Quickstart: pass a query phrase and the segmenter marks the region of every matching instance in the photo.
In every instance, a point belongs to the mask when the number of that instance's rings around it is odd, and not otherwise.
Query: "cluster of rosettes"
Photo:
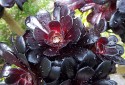
[[[102,25],[108,26],[107,27],[107,31],[109,29],[113,30],[114,33],[118,34],[121,38],[124,43],[125,41],[125,36],[124,38],[125,34],[125,8],[124,10],[125,6],[125,1],[123,0],[63,0],[59,1],[61,0],[55,0],[63,4],[67,4],[69,8],[73,9],[71,10],[80,9],[81,11],[82,12],[86,12],[88,10],[92,10],[92,11],[87,17],[87,21],[93,26],[99,23],[101,19],[102,21],[102,18],[105,22],[106,23]]]
[[[40,10],[35,16],[29,16],[26,20],[25,24],[26,22],[27,29],[24,35],[23,36],[13,37],[11,39],[12,44],[12,48],[10,48],[5,44],[1,42],[0,45],[0,54],[1,56],[6,62],[1,73],[1,77],[5,77],[5,83],[4,81],[3,85],[117,85],[117,83],[109,78],[109,74],[114,73],[116,72],[115,64],[120,64],[124,65],[125,61],[121,56],[124,52],[124,50],[122,46],[118,44],[117,45],[118,39],[114,36],[113,35],[108,38],[104,37],[101,37],[100,34],[106,30],[107,26],[105,25],[106,21],[104,19],[100,19],[99,23],[95,24],[92,28],[86,29],[88,28],[85,28],[80,19],[80,18],[74,16],[74,11],[69,9],[67,6],[57,2],[54,4],[54,8],[53,15],[50,15],[50,13],[44,10]],[[17,66],[18,67],[12,67],[11,65],[13,64]],[[82,5],[78,6],[80,5],[76,6],[76,7],[80,7]],[[91,0],[87,1],[91,2]],[[97,0],[92,0],[95,1]]]

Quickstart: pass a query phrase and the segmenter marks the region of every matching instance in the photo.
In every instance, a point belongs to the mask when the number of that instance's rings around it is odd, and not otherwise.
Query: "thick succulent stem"
[[[9,15],[5,9],[4,12],[4,13],[2,17],[10,27],[11,31],[12,31],[18,35],[22,35],[24,32],[24,31],[18,23],[14,20],[10,14]]]
[[[117,68],[117,73],[120,74],[125,74],[125,66],[123,65],[119,65]]]

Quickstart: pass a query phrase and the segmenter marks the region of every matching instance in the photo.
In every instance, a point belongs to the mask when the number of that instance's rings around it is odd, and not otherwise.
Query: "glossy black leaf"
[[[46,78],[48,75],[51,69],[51,62],[48,58],[44,57],[43,58],[41,61],[39,69],[41,73],[41,76],[44,78]]]
[[[80,68],[85,66],[94,67],[97,63],[96,55],[91,51],[89,51],[89,50],[85,52],[82,62],[80,64]]]
[[[92,78],[95,73],[95,72],[92,68],[88,67],[83,67],[85,68],[82,68],[78,71],[76,75],[76,79],[84,82],[88,81]]]
[[[65,75],[69,78],[73,78],[75,75],[76,67],[76,63],[74,59],[72,58],[65,58],[62,64],[62,67],[61,67],[63,75]]]
[[[121,25],[125,19],[125,14],[123,13],[119,13],[121,12],[117,11],[111,16],[109,25],[112,27],[118,27],[118,25]]]
[[[60,72],[61,68],[57,66],[53,66],[51,69],[50,74],[49,72],[48,78],[52,80],[53,82],[53,80],[57,80],[59,78],[60,74]]]
[[[15,44],[16,48],[19,53],[25,53],[26,47],[26,45],[23,37],[21,36],[20,36],[16,38],[16,43]]]
[[[95,73],[95,77],[100,79],[106,77],[109,73],[111,70],[111,64],[112,66],[111,61],[102,61],[104,62],[100,63],[98,67],[96,68]]]
[[[32,51],[27,54],[27,58],[28,62],[30,62],[32,64],[38,64],[40,61],[40,56],[39,56],[37,51]]]

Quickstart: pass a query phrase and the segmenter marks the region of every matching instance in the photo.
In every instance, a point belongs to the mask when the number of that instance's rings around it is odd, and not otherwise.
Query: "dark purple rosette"
[[[93,50],[98,56],[101,60],[108,60],[113,61],[117,64],[121,64],[122,65],[123,64],[124,66],[125,62],[125,60],[120,56],[124,53],[124,49],[121,45],[117,44],[118,40],[116,37],[117,36],[112,35],[108,37],[109,38],[103,37],[99,38],[95,45],[94,49]]]
[[[81,31],[83,31],[85,33],[83,25],[82,26],[78,24],[81,24],[81,20],[80,22],[79,18],[74,18],[76,17],[72,16],[73,13],[66,7],[68,6],[60,5],[57,3],[55,3],[55,7],[53,13],[53,17],[50,17],[50,14],[46,11],[42,11],[44,10],[39,11],[36,16],[31,16],[26,19],[26,24],[30,30],[31,28],[33,32],[33,36],[36,41],[42,46],[43,44],[47,44],[49,47],[48,49],[44,51],[44,54],[49,56],[53,56],[59,53],[59,50],[64,47],[69,43],[77,43],[77,42],[79,39],[81,35]]]

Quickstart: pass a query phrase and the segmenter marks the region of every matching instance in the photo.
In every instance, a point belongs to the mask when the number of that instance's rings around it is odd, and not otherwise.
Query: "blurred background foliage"
[[[49,10],[47,11],[52,12],[53,8],[53,4],[54,6],[53,1],[55,0],[28,0],[28,2],[26,2],[23,6],[23,11],[20,11],[16,5],[10,9],[6,9],[11,16],[19,23],[24,30],[26,29],[25,22],[26,17],[30,16],[31,15],[35,15],[40,9]],[[9,46],[11,42],[10,41],[10,36],[13,34],[9,28],[9,27],[3,19],[0,19],[0,42],[4,42],[8,44]],[[82,22],[83,22],[85,26],[89,26],[91,25],[87,22],[86,18],[89,13],[91,13],[91,10],[86,11],[88,12],[82,13],[78,10],[74,11],[77,13],[75,15],[79,17],[82,17]],[[110,30],[107,32],[102,33],[102,36],[104,36],[108,37],[110,35],[116,35]],[[115,36],[117,36],[119,40],[119,44],[123,45],[125,49],[125,44],[122,43],[121,40],[118,35]],[[0,60],[0,66],[3,62],[3,60]],[[124,59],[125,58],[125,54],[123,54]]]

